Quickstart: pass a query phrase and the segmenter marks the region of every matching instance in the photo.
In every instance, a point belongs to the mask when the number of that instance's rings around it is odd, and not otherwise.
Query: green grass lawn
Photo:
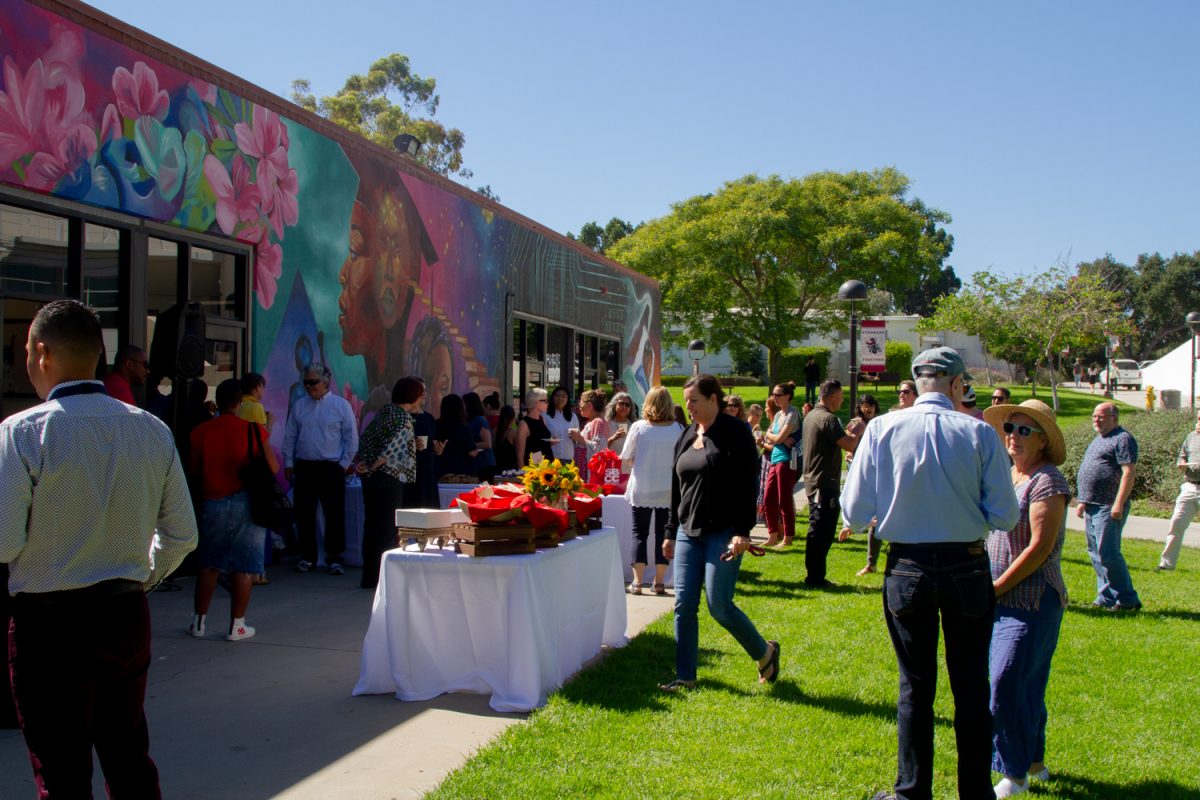
[[[829,573],[837,589],[821,593],[803,587],[803,547],[743,561],[738,600],[765,636],[782,642],[782,676],[772,687],[759,686],[754,666],[727,634],[702,612],[699,688],[682,696],[664,696],[655,684],[673,677],[673,643],[670,613],[652,624],[629,644],[575,678],[525,723],[513,727],[446,779],[430,798],[784,798],[858,800],[890,787],[895,775],[897,669],[882,618],[879,575],[853,577],[865,557],[862,536],[832,549]],[[1064,559],[1071,604],[1065,616],[1049,688],[1048,765],[1055,777],[1029,795],[1040,800],[1179,800],[1200,798],[1200,552],[1187,550],[1176,573],[1155,573],[1159,544],[1127,541],[1124,548],[1146,611],[1129,617],[1091,610],[1095,581],[1081,534],[1069,534]],[[952,701],[943,668],[937,702],[935,798],[956,797]]]

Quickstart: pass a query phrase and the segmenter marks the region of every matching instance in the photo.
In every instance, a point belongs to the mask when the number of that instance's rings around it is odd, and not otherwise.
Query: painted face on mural
[[[364,205],[356,202],[352,214],[347,256],[339,273],[340,294],[338,303],[339,311],[338,323],[342,330],[342,350],[348,355],[367,354],[379,341],[380,320],[375,304],[370,229],[371,220]]]
[[[394,195],[386,194],[382,199],[377,219],[378,245],[374,260],[375,299],[381,322],[386,329],[394,327],[405,311],[405,307],[411,300],[413,289],[419,284],[421,268],[421,252],[418,226],[414,224],[415,211],[404,206]]]

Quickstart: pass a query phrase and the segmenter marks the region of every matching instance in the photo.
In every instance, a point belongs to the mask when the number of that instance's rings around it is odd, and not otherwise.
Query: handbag
[[[265,456],[265,452],[257,424],[249,423],[247,428],[248,460],[237,472],[249,496],[251,521],[255,524],[271,530],[290,529],[294,519],[293,506],[272,472]]]

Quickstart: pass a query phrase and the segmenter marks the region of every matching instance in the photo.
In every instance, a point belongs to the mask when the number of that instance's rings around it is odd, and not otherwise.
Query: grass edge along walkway
[[[770,688],[758,685],[753,664],[730,637],[701,610],[701,659],[699,688],[681,696],[663,696],[655,684],[672,676],[674,647],[669,612],[550,697],[547,705],[491,742],[426,797],[433,798],[806,798],[868,798],[895,779],[897,665],[882,621],[881,576],[853,577],[865,557],[862,536],[830,552],[830,575],[838,584],[833,591],[816,592],[803,587],[803,547],[743,561],[737,600],[767,638],[780,638],[783,648],[782,679]],[[1093,611],[1094,577],[1081,534],[1068,532],[1063,566],[1071,596],[1049,685],[1048,764],[1055,777],[1029,797],[1060,800],[1181,800],[1200,796],[1200,682],[1194,680],[1200,660],[1200,564],[1190,548],[1176,573],[1154,573],[1159,543],[1127,541],[1125,551],[1146,610],[1135,616]],[[941,667],[936,712],[935,797],[956,797],[952,699]]]

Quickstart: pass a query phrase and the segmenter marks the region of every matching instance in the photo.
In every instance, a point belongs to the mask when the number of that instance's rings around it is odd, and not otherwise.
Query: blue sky
[[[439,120],[466,132],[465,163],[475,174],[469,185],[489,184],[505,205],[562,233],[615,216],[636,222],[662,216],[676,202],[751,172],[798,177],[816,171],[896,167],[911,178],[913,195],[952,214],[956,246],[949,262],[964,280],[982,268],[1016,275],[1111,254],[1129,264],[1141,253],[1200,250],[1200,103],[1200,3],[1190,2],[746,2],[465,2],[208,0],[189,4],[159,0],[93,0],[96,7],[268,90],[286,96],[293,78],[309,78],[317,94],[330,94],[380,55],[408,54],[417,73],[438,79]]]

